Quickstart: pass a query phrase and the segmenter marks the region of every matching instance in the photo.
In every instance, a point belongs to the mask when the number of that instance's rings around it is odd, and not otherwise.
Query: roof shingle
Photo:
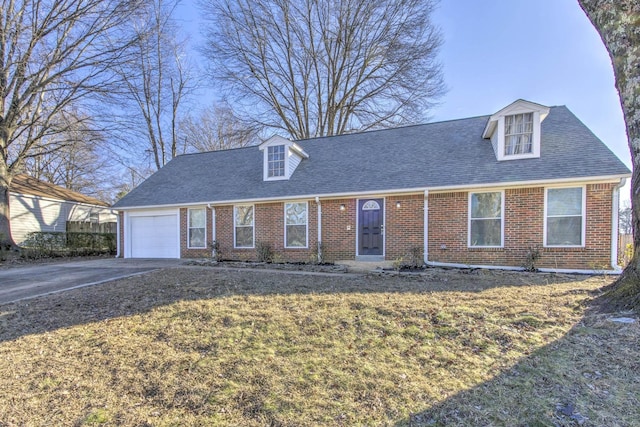
[[[303,160],[289,180],[263,182],[263,153],[256,147],[183,155],[174,159],[115,204],[114,208],[127,208],[281,198],[291,199],[301,196],[320,196],[333,194],[398,191],[410,189],[456,186],[480,187],[491,184],[511,185],[519,182],[627,175],[631,172],[593,133],[564,106],[553,107],[541,127],[541,158],[497,162],[490,141],[481,137],[489,116],[485,116],[330,137],[296,141],[309,155],[309,159]]]
[[[108,203],[99,200],[68,189],[49,183],[37,179],[25,174],[17,174],[12,180],[10,192],[16,194],[22,194],[43,197],[65,201],[69,201],[86,204],[108,207]]]

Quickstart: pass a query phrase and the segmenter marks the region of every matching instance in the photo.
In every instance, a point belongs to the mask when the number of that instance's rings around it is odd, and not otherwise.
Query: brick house
[[[178,156],[113,206],[119,211],[119,255],[123,257],[170,258],[211,257],[214,240],[223,259],[256,260],[256,247],[267,242],[281,261],[308,261],[317,257],[319,247],[325,260],[392,260],[419,252],[428,265],[470,266],[520,268],[534,247],[541,252],[536,266],[555,271],[587,271],[616,269],[618,192],[630,174],[627,167],[582,123],[564,106],[547,107],[520,99],[493,115],[292,142],[277,135],[254,147]]]

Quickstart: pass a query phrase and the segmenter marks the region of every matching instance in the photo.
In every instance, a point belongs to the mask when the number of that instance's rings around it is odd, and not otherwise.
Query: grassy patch
[[[572,425],[569,416],[558,413],[557,405],[570,404],[593,425],[632,425],[640,416],[638,397],[640,374],[637,325],[615,325],[595,315],[584,317],[584,304],[607,282],[603,279],[526,274],[438,271],[425,276],[377,277],[327,277],[255,272],[225,272],[194,268],[182,268],[126,279],[106,285],[0,307],[0,420],[8,425],[303,425]]]

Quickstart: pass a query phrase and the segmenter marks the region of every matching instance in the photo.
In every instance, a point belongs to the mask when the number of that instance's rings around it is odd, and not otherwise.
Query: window
[[[234,226],[235,230],[234,239],[234,247],[239,248],[254,248],[254,206],[250,205],[246,205],[242,206],[234,206]]]
[[[547,189],[545,206],[546,208],[546,223],[545,246],[584,246],[584,204],[585,200],[583,187],[577,187],[575,188],[553,188]]]
[[[206,212],[204,208],[197,209],[188,209],[188,248],[206,248]]]
[[[503,214],[503,192],[487,192],[485,193],[470,193],[469,210],[469,247],[499,247],[503,246],[502,236]]]
[[[306,248],[308,245],[307,239],[308,211],[308,205],[305,201],[298,203],[285,203],[285,247],[290,248]]]
[[[272,146],[268,147],[268,177],[281,177],[285,176],[285,145],[279,145],[277,146]]]
[[[508,155],[529,154],[533,152],[533,113],[524,113],[507,116],[505,118],[505,156]]]

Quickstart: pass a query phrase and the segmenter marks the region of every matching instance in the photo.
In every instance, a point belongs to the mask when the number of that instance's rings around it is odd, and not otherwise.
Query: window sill
[[[576,252],[585,251],[587,248],[584,246],[543,246],[543,250],[551,252],[558,251],[572,251]]]
[[[497,247],[488,247],[472,246],[468,246],[467,249],[473,251],[503,251],[505,248],[503,246]]]

